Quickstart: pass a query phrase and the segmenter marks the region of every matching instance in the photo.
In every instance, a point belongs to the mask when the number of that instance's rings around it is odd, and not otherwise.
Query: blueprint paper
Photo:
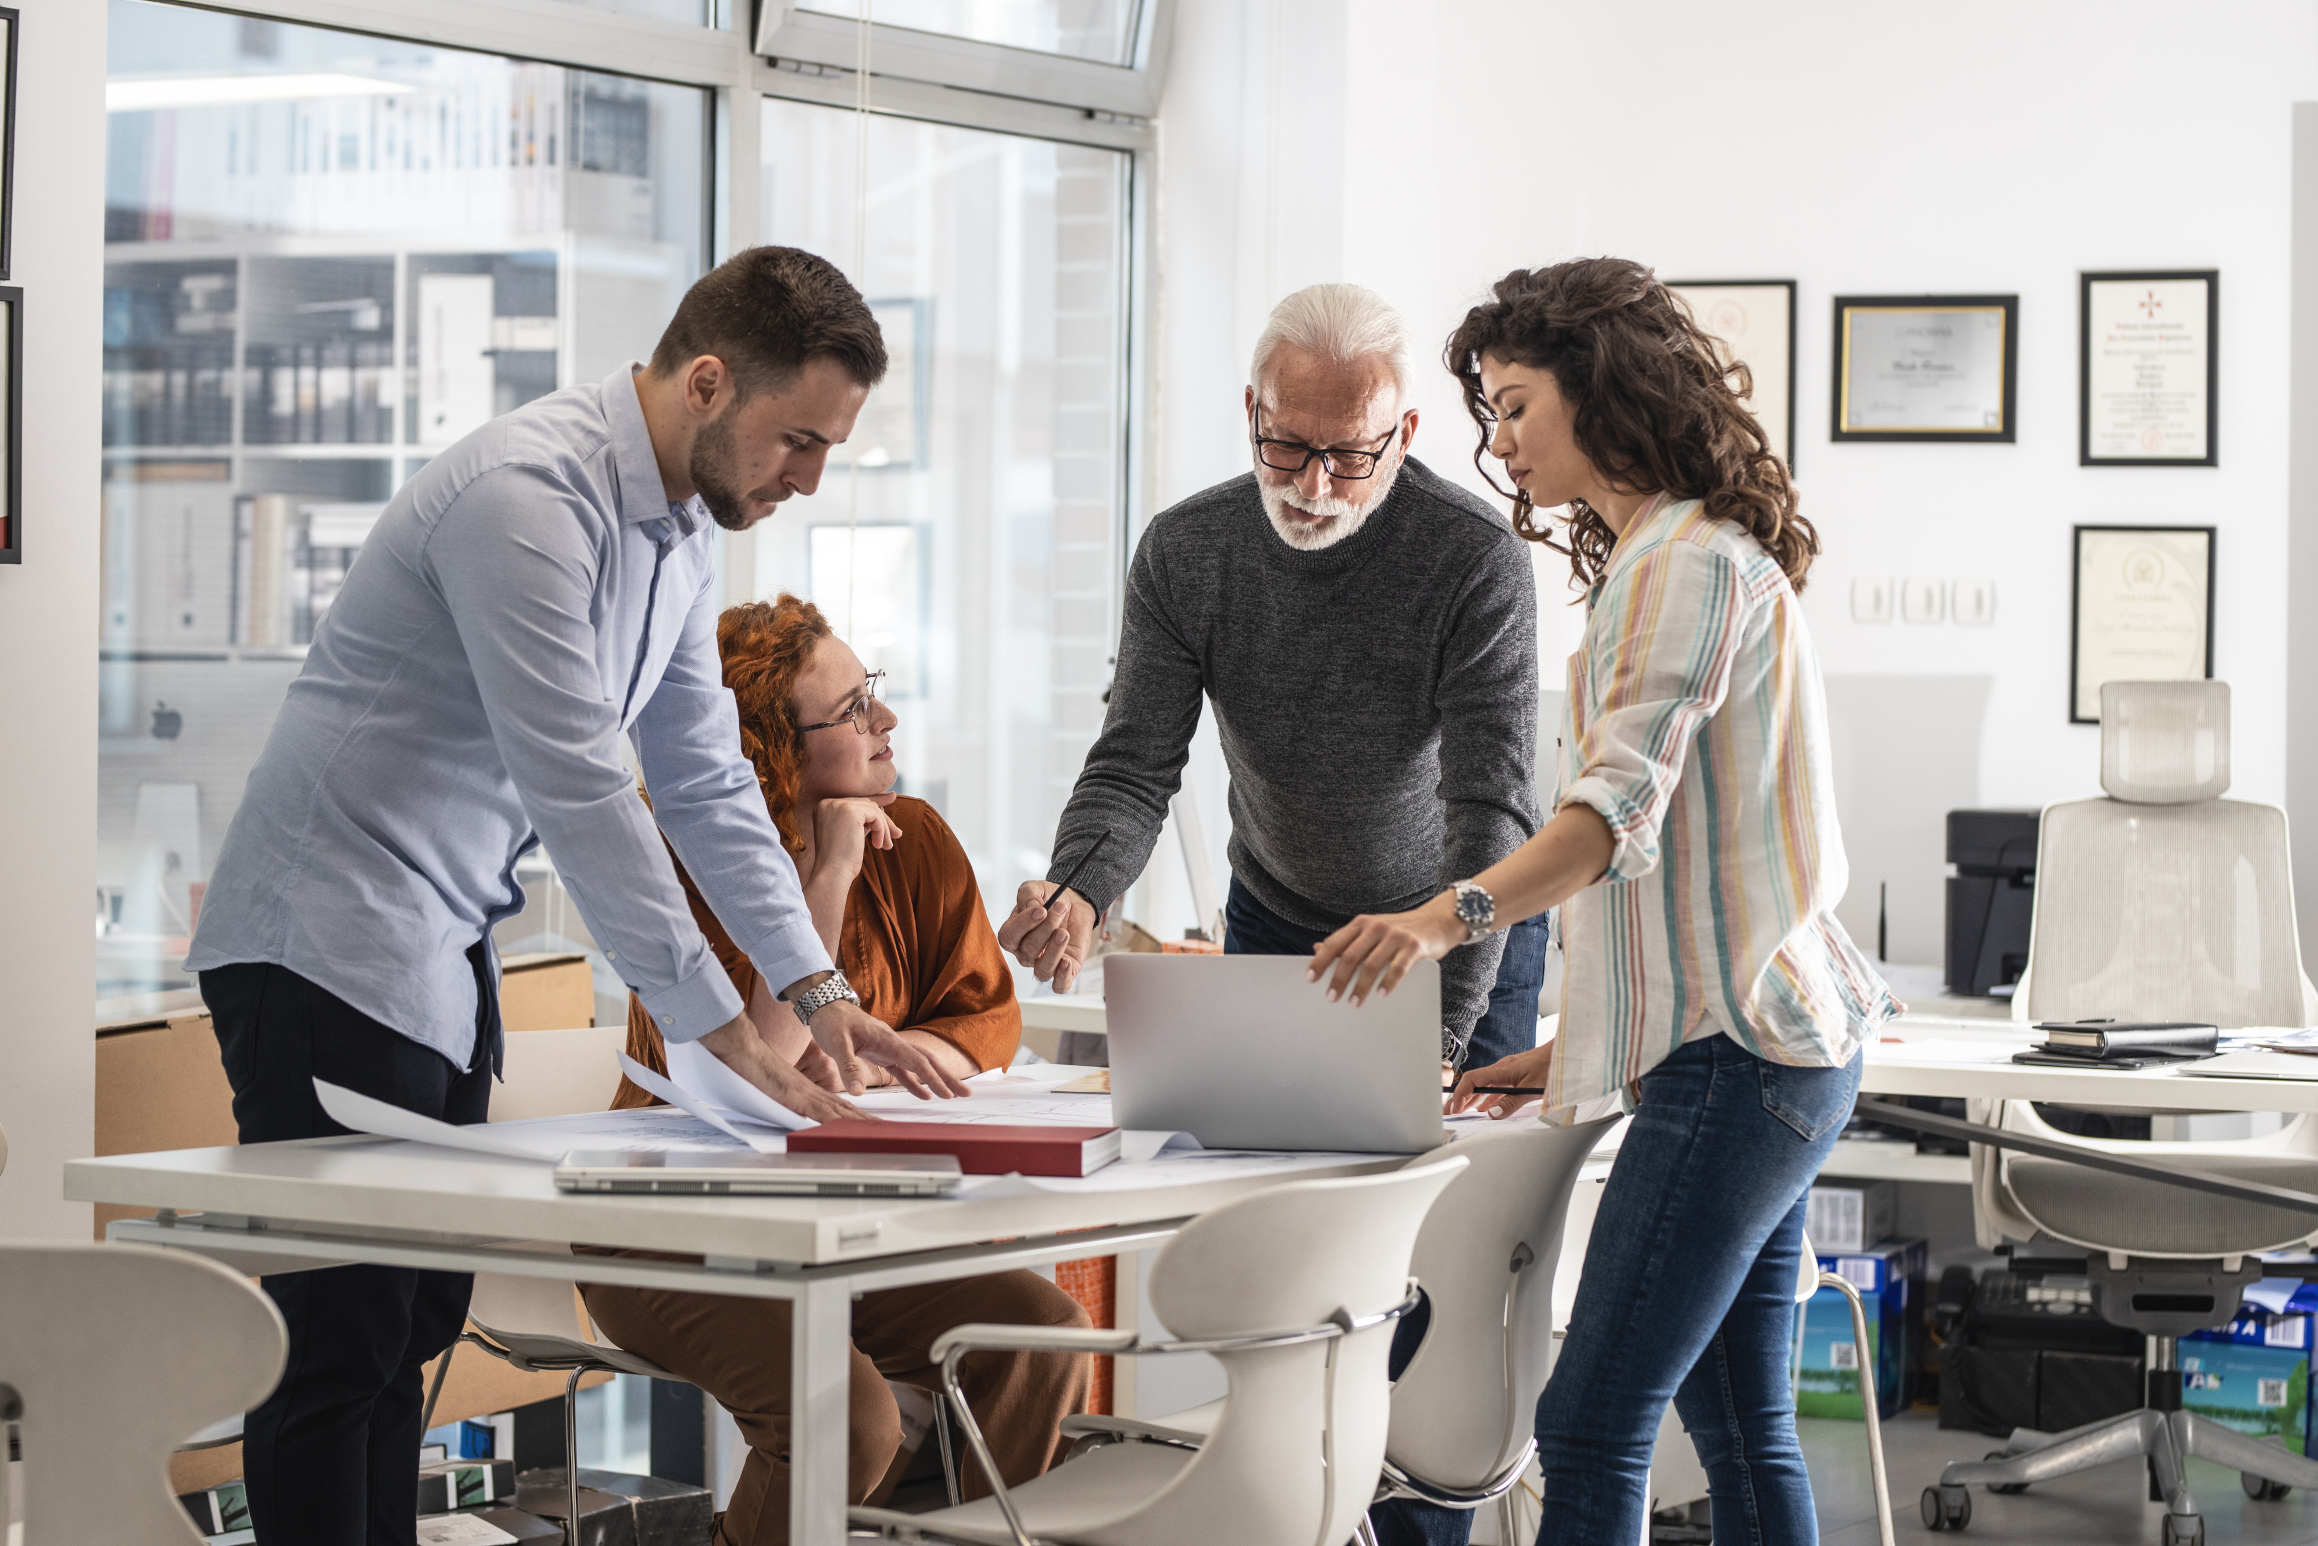
[[[317,1078],[313,1082],[322,1108],[336,1122],[357,1132],[504,1157],[552,1161],[560,1158],[570,1145],[559,1143],[552,1151],[538,1147],[536,1138],[529,1142],[492,1133],[484,1126],[458,1126],[416,1114]]]
[[[785,1138],[745,1135],[735,1128],[713,1107],[702,1102],[678,1085],[634,1061],[624,1051],[616,1054],[623,1073],[644,1090],[758,1152],[769,1153],[785,1153]]]
[[[789,1131],[817,1125],[773,1100],[696,1042],[670,1043],[665,1047],[670,1083],[687,1091],[702,1104]]]
[[[528,1119],[492,1126],[492,1131],[526,1143],[536,1136],[544,1148],[558,1143],[563,1150],[657,1152],[746,1152],[755,1147],[744,1135],[738,1137],[669,1105]]]

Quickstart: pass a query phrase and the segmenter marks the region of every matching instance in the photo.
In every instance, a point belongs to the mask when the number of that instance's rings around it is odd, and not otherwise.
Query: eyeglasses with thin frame
[[[1329,478],[1350,481],[1365,480],[1374,474],[1382,457],[1400,434],[1402,426],[1398,423],[1375,450],[1316,448],[1302,443],[1261,437],[1259,411],[1251,436],[1259,458],[1266,467],[1300,474],[1316,455],[1322,459],[1324,469]]]
[[[873,710],[877,700],[877,691],[885,672],[881,670],[867,674],[861,689],[861,695],[847,713],[829,721],[799,726],[800,733],[835,727],[850,723],[858,734],[867,735],[870,731]]]

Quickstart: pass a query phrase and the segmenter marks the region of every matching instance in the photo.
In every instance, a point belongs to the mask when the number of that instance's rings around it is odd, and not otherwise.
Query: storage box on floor
[[[1892,1417],[1911,1400],[1916,1341],[1921,1333],[1920,1306],[1927,1248],[1923,1239],[1889,1240],[1859,1252],[1822,1251],[1817,1258],[1820,1270],[1843,1278],[1859,1291],[1867,1323],[1869,1347],[1860,1349],[1847,1298],[1838,1289],[1822,1287],[1796,1311],[1794,1354],[1796,1415],[1863,1420],[1862,1371],[1872,1371],[1880,1416]]]
[[[2306,1454],[2312,1429],[2311,1402],[2312,1315],[2298,1311],[2277,1315],[2248,1304],[2228,1327],[2184,1335],[2178,1343],[2178,1363],[2183,1375],[2183,1408],[2250,1436],[2277,1439],[2296,1454]],[[2305,1301],[2318,1309],[2318,1296],[2306,1284],[2288,1307]]]
[[[418,1546],[495,1546],[502,1542],[562,1541],[568,1503],[563,1471],[559,1468],[528,1471],[517,1480],[511,1461],[457,1461],[420,1467]],[[694,1484],[581,1468],[579,1546],[708,1546],[713,1504],[709,1491]],[[242,1483],[236,1482],[180,1499],[212,1546],[235,1546],[252,1538]]]
[[[1952,1268],[1941,1284],[1944,1324],[1938,1362],[1940,1427],[2004,1437],[2016,1428],[2058,1432],[2138,1409],[2144,1403],[2143,1338],[2138,1332],[2108,1324],[2096,1312],[2091,1284],[2079,1271],[2048,1272],[2022,1261],[2010,1269],[1989,1269],[1976,1275],[1966,1268]]]

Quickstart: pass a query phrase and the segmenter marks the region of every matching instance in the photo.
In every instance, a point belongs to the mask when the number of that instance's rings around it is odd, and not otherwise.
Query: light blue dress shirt
[[[831,967],[746,756],[717,650],[713,524],[699,501],[668,501],[629,366],[496,419],[430,461],[391,501],[351,567],[275,722],[217,858],[187,966],[197,971],[237,962],[276,962],[464,1068],[475,1051],[478,988],[465,952],[524,904],[516,860],[543,840],[595,940],[671,1041],[692,1041],[734,1019],[743,1005],[698,930],[654,827],[654,817],[727,930],[776,987]],[[647,811],[617,741],[627,733],[654,803]]]

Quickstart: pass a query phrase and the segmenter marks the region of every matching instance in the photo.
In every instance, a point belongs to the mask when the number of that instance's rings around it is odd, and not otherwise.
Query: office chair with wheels
[[[1408,1272],[1412,1245],[1435,1198],[1469,1163],[1452,1154],[1403,1169],[1364,1176],[1285,1183],[1220,1206],[1188,1223],[1160,1253],[1150,1280],[1150,1304],[1177,1339],[1148,1343],[1130,1331],[991,1325],[953,1327],[933,1345],[949,1405],[995,1494],[970,1504],[915,1516],[865,1507],[849,1511],[853,1532],[881,1539],[975,1546],[1278,1546],[1281,1542],[1341,1543],[1351,1536],[1366,1511],[1383,1462],[1389,1416],[1386,1362],[1394,1323],[1417,1303]],[[1223,1363],[1231,1390],[1210,1431],[1195,1444],[1133,1433],[1078,1450],[1063,1464],[1019,1488],[1004,1485],[957,1383],[958,1362],[980,1349],[1136,1355],[1207,1351]]]
[[[2111,798],[2050,806],[2041,825],[2030,957],[2015,1011],[2034,1019],[2193,1020],[2231,1028],[2308,1024],[2313,996],[2299,957],[2283,813],[2272,807],[2219,799],[2229,782],[2228,687],[2218,682],[2110,683],[2103,687],[2102,781]],[[2245,1285],[2263,1276],[2255,1254],[2318,1243],[2318,1216],[2252,1198],[2208,1195],[2089,1167],[2066,1156],[2111,1154],[2304,1193],[2318,1192],[2318,1123],[2303,1115],[2278,1133],[2227,1142],[2123,1142],[2073,1138],[2052,1128],[2025,1102],[1971,1101],[1971,1121],[2058,1148],[2029,1154],[1976,1142],[1971,1149],[1975,1224],[1980,1243],[2053,1242],[2082,1251],[2102,1318],[2155,1339],[2143,1409],[2055,1435],[2019,1429],[1986,1461],[1952,1463],[1922,1496],[1922,1519],[1930,1530],[1963,1529],[1971,1520],[1970,1484],[2005,1492],[2111,1461],[2147,1457],[2154,1500],[2166,1503],[2164,1546],[2202,1544],[2205,1527],[2183,1477],[2182,1459],[2196,1454],[2240,1470],[2253,1496],[2280,1496],[2285,1486],[2318,1487],[2318,1464],[2183,1411],[2177,1337],[2230,1323]]]
[[[0,1419],[17,1426],[23,1466],[22,1539],[24,1546],[76,1546],[99,1542],[200,1542],[203,1538],[169,1486],[167,1459],[182,1437],[225,1414],[237,1414],[266,1397],[282,1372],[288,1347],[285,1326],[274,1304],[235,1271],[195,1255],[142,1246],[14,1244],[0,1246]]]

